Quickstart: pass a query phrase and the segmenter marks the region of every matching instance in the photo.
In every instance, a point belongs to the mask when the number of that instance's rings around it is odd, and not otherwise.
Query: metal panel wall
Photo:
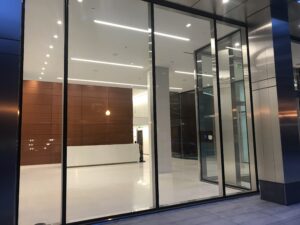
[[[270,8],[267,8],[253,15],[249,19],[250,28],[249,29],[249,43],[250,59],[252,76],[253,98],[254,108],[255,130],[256,142],[257,146],[258,166],[259,179],[262,180],[276,182],[284,182],[282,166],[283,168],[281,143],[280,136],[278,115],[277,94],[275,74],[274,58],[272,34],[271,16]]]
[[[261,195],[263,199],[285,204],[300,202],[300,176],[298,171],[300,170],[300,146],[298,125],[298,104],[299,100],[298,93],[295,91],[292,62],[291,41],[288,17],[288,6],[287,1],[283,0],[271,1],[270,7],[264,9],[249,18],[249,44],[251,61],[254,107],[254,112],[256,131],[257,149],[259,176],[261,191]]]
[[[19,88],[21,57],[21,37],[22,5],[22,1],[18,0],[0,0],[0,71],[1,75],[0,90],[0,177],[1,181],[0,194],[0,218],[1,224],[9,225],[13,225],[17,224],[17,209],[18,175],[18,142],[19,98]]]

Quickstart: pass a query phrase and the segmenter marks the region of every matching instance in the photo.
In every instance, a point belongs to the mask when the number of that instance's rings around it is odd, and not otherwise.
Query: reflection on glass
[[[195,51],[203,46],[210,46],[211,42],[211,21],[204,19],[194,17],[164,8],[160,7],[155,7],[154,14],[155,18],[155,22],[156,82],[157,125],[158,133],[157,141],[158,151],[158,161],[160,205],[168,205],[181,203],[196,200],[214,197],[220,195],[218,183],[209,183],[201,179],[200,170],[203,167],[198,142],[199,134],[197,130],[197,118],[202,116],[203,111],[197,109],[197,103],[207,100],[200,96],[198,101],[196,101],[196,92],[197,80],[195,80],[196,63]],[[212,52],[208,51],[205,60],[206,72],[212,76],[213,65],[211,61],[213,57]],[[215,161],[208,165],[209,170],[213,170],[216,177],[218,165]],[[172,37],[168,37],[157,35],[157,32],[163,32],[172,35]],[[212,80],[209,76],[203,79]],[[186,24],[191,24],[187,28]]]
[[[222,129],[225,173],[225,183],[227,186],[249,190],[251,185],[249,154],[248,141],[247,120],[246,99],[245,95],[244,78],[243,58],[242,49],[241,31],[239,30],[218,40],[219,73],[220,82],[220,86]]]
[[[151,82],[152,71],[151,52],[151,34],[149,30],[150,26],[148,17],[149,7],[148,3],[137,0],[89,0],[80,2],[70,0],[69,13],[69,58],[68,112],[67,183],[67,221],[71,222],[144,210],[152,208],[155,204],[153,200],[152,175]]]
[[[55,78],[63,75],[63,54],[64,26],[56,24],[56,19],[63,19],[63,2],[60,0],[26,0],[25,22],[23,84],[22,97],[23,101],[22,112],[21,151],[20,182],[19,209],[19,225],[40,224],[59,224],[61,220],[61,164],[62,136],[62,81]],[[51,44],[52,49],[48,48]]]

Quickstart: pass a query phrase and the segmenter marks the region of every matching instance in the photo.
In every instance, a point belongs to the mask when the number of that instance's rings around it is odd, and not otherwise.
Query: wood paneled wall
[[[132,89],[95,86],[90,86],[70,84],[69,87],[69,104],[68,121],[69,119],[68,128],[68,145],[72,146],[77,145],[90,145],[113,144],[124,144],[133,142],[133,114],[132,93]],[[105,113],[107,109],[111,112],[111,116],[106,116]]]
[[[125,144],[133,142],[133,118],[132,89],[70,84],[69,83],[68,124],[68,145],[72,146],[85,145],[118,144]],[[24,81],[23,86],[23,104],[22,123],[21,164],[25,165],[59,163],[61,154],[62,120],[62,85],[57,83],[34,81]],[[107,108],[111,113],[110,117],[105,115]]]
[[[62,125],[62,85],[58,83],[43,82],[35,81],[23,81],[23,98],[22,117],[21,150],[21,165],[26,165],[50,163],[60,163],[61,147]]]

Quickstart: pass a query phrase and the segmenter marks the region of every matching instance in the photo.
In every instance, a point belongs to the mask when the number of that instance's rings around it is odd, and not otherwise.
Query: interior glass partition
[[[197,84],[198,100],[197,98],[198,103],[199,117],[198,116],[199,136],[200,152],[201,180],[208,182],[218,183],[218,163],[217,152],[220,147],[219,130],[219,118],[216,113],[218,110],[218,94],[216,77],[216,63],[215,58],[211,56],[213,49],[210,44],[201,48],[195,52],[196,62]]]

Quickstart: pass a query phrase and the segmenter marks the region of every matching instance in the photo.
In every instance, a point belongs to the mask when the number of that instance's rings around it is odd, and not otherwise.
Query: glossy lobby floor
[[[151,208],[153,204],[152,197],[152,185],[149,160],[145,163],[139,163],[88,167],[68,168],[68,184],[67,217],[69,222],[101,217]],[[60,165],[43,165],[41,166],[26,166],[21,168],[19,225],[32,225],[38,223],[57,223],[60,219],[60,198],[61,188]],[[172,173],[160,175],[160,190],[161,204],[165,205],[218,196],[219,191],[217,185],[199,181],[199,171],[197,161],[191,160],[173,159],[172,164]],[[227,189],[228,193],[235,193],[239,191],[232,189]]]

